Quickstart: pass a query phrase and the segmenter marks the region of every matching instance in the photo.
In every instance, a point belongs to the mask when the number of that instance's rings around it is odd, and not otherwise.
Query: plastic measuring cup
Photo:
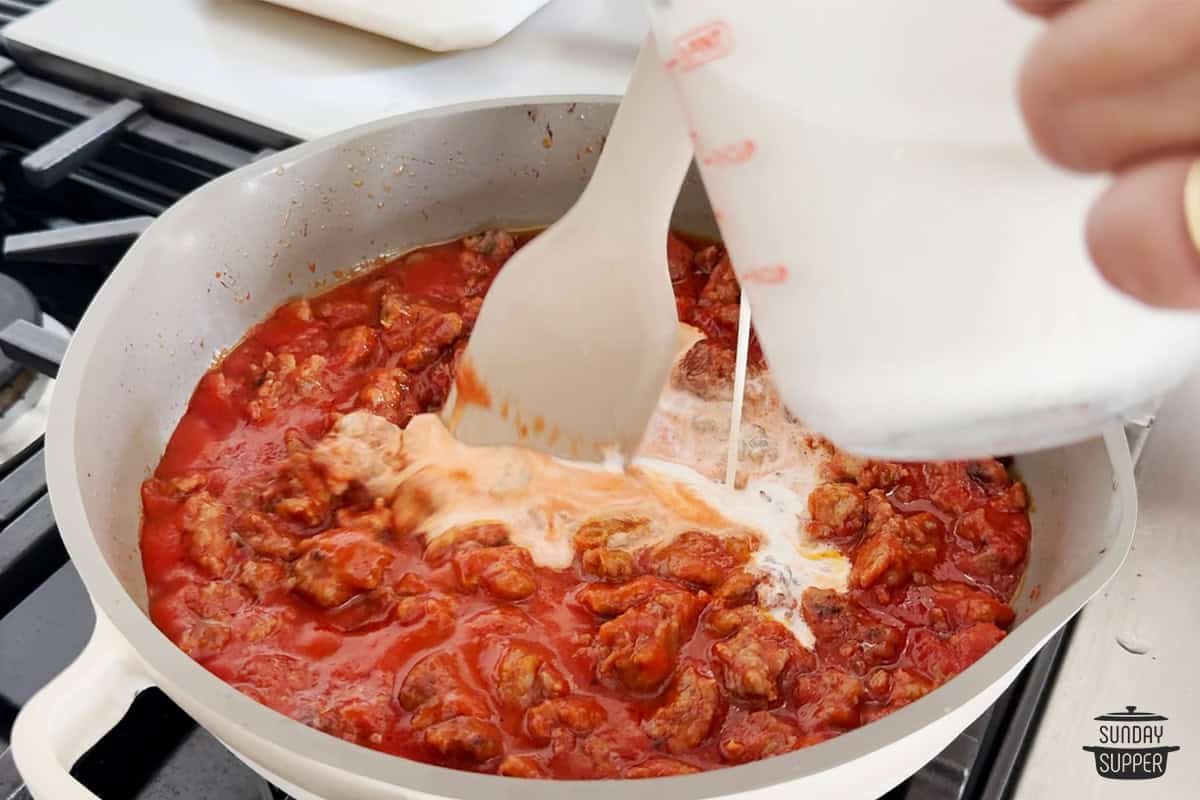
[[[841,446],[866,455],[898,459],[951,458],[1037,449],[1082,439],[1172,387],[1200,357],[1200,314],[1151,309],[1112,290],[1090,265],[1084,242],[1084,214],[1101,187],[1100,178],[1062,172],[1037,155],[1024,130],[1015,95],[1017,69],[1040,26],[1001,0],[794,0],[785,4],[719,2],[715,0],[651,0],[652,21],[660,55],[669,66],[690,122],[700,168],[738,275],[753,307],[755,324],[776,385],[791,411]]]

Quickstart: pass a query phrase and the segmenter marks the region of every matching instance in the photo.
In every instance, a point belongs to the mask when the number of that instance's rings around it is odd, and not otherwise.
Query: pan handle
[[[152,681],[124,639],[98,608],[93,634],[80,655],[24,705],[13,726],[11,748],[15,763],[34,800],[99,800],[70,774],[74,763],[119,722],[139,692],[152,685]]]

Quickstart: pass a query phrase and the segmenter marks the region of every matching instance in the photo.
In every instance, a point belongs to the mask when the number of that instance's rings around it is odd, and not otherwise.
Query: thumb
[[[1169,308],[1200,308],[1200,160],[1195,155],[1166,158],[1131,166],[1118,172],[1109,188],[1094,204],[1087,223],[1087,241],[1092,259],[1105,278],[1117,288],[1149,304]]]

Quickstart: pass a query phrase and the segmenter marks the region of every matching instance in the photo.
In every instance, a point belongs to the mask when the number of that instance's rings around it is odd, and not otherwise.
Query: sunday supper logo
[[[1083,746],[1082,750],[1093,753],[1097,772],[1102,778],[1122,780],[1144,780],[1158,778],[1165,774],[1168,754],[1181,748],[1164,744],[1167,717],[1149,712],[1138,711],[1136,706],[1126,706],[1126,710],[1102,715],[1095,718],[1098,723],[1098,745]]]

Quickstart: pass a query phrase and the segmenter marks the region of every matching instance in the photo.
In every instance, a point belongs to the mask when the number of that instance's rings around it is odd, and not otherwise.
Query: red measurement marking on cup
[[[745,139],[716,148],[703,155],[700,161],[706,166],[726,166],[740,164],[749,160],[754,154],[756,150],[756,143],[751,139]]]
[[[770,265],[756,268],[748,271],[738,277],[741,283],[757,283],[771,285],[776,285],[782,283],[788,278],[789,270],[785,265]]]
[[[676,38],[675,43],[675,54],[666,64],[669,69],[687,72],[711,61],[728,55],[733,50],[733,39],[730,25],[722,20],[717,20],[700,26]]]

